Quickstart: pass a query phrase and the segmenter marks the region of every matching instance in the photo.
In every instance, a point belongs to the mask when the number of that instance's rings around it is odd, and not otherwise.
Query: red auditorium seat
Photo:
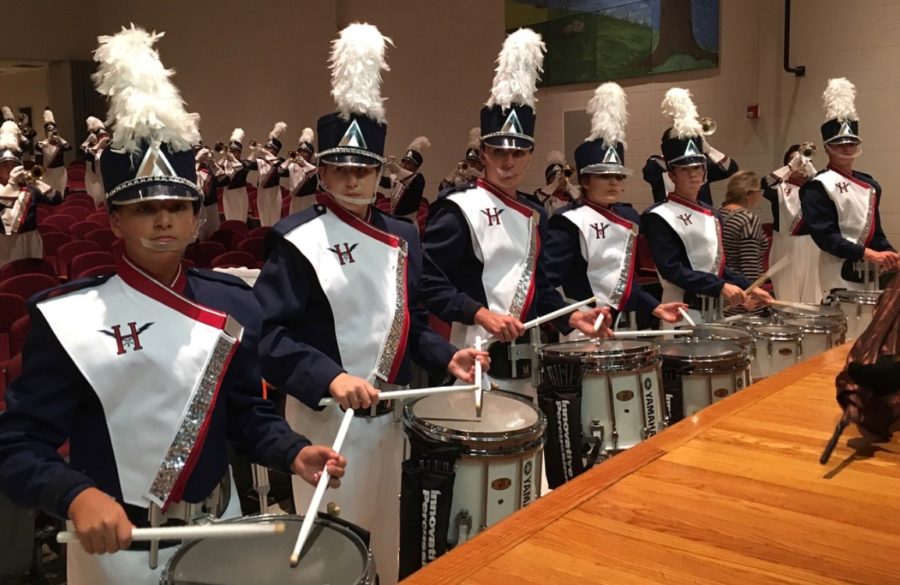
[[[241,251],[230,251],[215,257],[210,264],[212,268],[244,267],[251,268],[257,268],[258,264],[255,258],[249,253]]]
[[[246,239],[265,238],[268,233],[272,228],[269,226],[262,226],[254,228],[247,233]]]
[[[22,274],[0,282],[0,292],[15,294],[27,299],[37,293],[56,286],[59,282],[57,278],[46,274]]]
[[[36,273],[46,274],[55,277],[57,276],[55,268],[51,263],[42,258],[25,258],[10,262],[0,267],[0,282],[9,278],[23,274]]]
[[[42,237],[49,233],[68,233],[67,231],[61,228],[54,224],[50,224],[44,223],[39,220],[37,228]]]
[[[29,315],[27,313],[15,320],[10,329],[9,336],[10,352],[12,357],[22,353],[31,324]]]
[[[235,231],[227,229],[218,229],[208,236],[207,242],[208,241],[220,243],[229,251],[236,250],[238,243],[244,239]]]
[[[201,241],[190,245],[187,249],[185,255],[188,259],[192,260],[198,268],[206,268],[210,267],[212,260],[216,257],[229,251],[220,242],[206,241]]]
[[[94,222],[100,224],[105,227],[109,227],[109,217],[107,211],[95,211],[87,216],[85,220]]]
[[[62,245],[57,249],[56,256],[56,265],[58,275],[62,278],[68,278],[68,270],[69,264],[72,258],[80,254],[93,251],[101,251],[104,249],[96,242],[85,240],[75,240]]]
[[[83,220],[77,222],[70,227],[69,232],[75,239],[85,239],[86,234],[92,231],[106,228],[102,225],[93,221]]]
[[[41,223],[48,225],[53,225],[65,232],[68,233],[70,226],[80,220],[72,216],[60,213],[56,213],[44,219]]]
[[[89,232],[85,234],[84,239],[96,242],[105,250],[109,250],[114,242],[118,239],[110,228],[101,228]]]
[[[81,278],[83,272],[94,267],[105,265],[115,265],[115,260],[112,254],[106,251],[90,251],[74,256],[70,261],[68,273],[71,279]]]
[[[50,232],[48,233],[42,233],[41,237],[43,245],[43,254],[45,259],[55,266],[56,266],[55,259],[58,249],[65,244],[72,241],[72,237],[70,234],[62,232]]]
[[[116,273],[116,264],[101,264],[82,270],[74,278],[83,278],[103,276]]]
[[[3,308],[0,312],[0,363],[10,359],[14,354],[11,350],[11,343],[10,338],[12,326],[18,319],[27,314],[27,305],[25,300],[21,296],[8,293],[0,293],[0,305]]]
[[[261,266],[265,259],[265,240],[262,238],[249,238],[239,243],[237,247],[238,251],[245,252],[251,254],[260,266]]]
[[[247,237],[249,230],[246,223],[238,220],[227,220],[222,222],[217,229],[220,230],[228,230],[236,232],[240,237],[241,240]]]
[[[92,209],[96,209],[96,205],[93,199],[89,194],[76,192],[69,195],[64,199],[64,204],[71,204],[77,201],[81,201],[87,204],[89,204]]]

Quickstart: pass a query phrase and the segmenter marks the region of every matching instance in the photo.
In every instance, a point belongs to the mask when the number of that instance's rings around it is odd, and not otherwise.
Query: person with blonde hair
[[[726,264],[730,269],[740,273],[749,281],[754,281],[764,273],[764,259],[768,246],[768,241],[763,232],[759,218],[752,210],[761,202],[763,193],[760,179],[754,171],[740,171],[731,177],[727,185],[725,199],[719,211],[722,222],[722,236],[725,252]]]

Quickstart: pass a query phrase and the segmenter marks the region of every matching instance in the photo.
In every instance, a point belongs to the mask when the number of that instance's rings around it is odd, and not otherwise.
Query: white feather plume
[[[549,152],[547,156],[547,161],[548,165],[557,164],[561,165],[565,165],[566,163],[565,155],[560,151],[554,150]]]
[[[11,150],[17,152],[21,150],[19,143],[19,139],[20,129],[15,121],[7,120],[0,125],[0,150]]]
[[[43,112],[43,124],[55,124],[55,118],[53,113],[50,108],[46,108]]]
[[[828,84],[823,94],[824,107],[826,114],[826,120],[837,120],[841,122],[848,121],[857,121],[858,117],[855,105],[856,90],[855,85],[845,78],[835,78],[829,80]]]
[[[540,74],[543,70],[542,66],[546,46],[539,34],[528,28],[522,28],[507,36],[498,58],[490,96],[486,104],[489,108],[498,105],[505,109],[514,104],[534,107],[536,86]]]
[[[409,145],[407,150],[413,150],[417,152],[422,153],[426,149],[430,148],[431,144],[430,140],[425,136],[419,136],[412,141]]]
[[[243,143],[245,135],[245,131],[241,128],[235,128],[232,133],[230,137],[230,142],[236,142]]]
[[[2,106],[2,117],[4,121],[11,120],[15,120],[15,118],[11,109],[7,106]]]
[[[92,76],[99,93],[108,97],[110,108],[106,122],[114,127],[111,144],[113,148],[132,153],[137,151],[145,141],[152,143],[167,143],[172,151],[189,150],[199,139],[198,114],[187,112],[179,91],[170,80],[174,71],[164,67],[157,51],[153,46],[165,33],[149,33],[133,25],[129,28],[124,28],[117,34],[98,37],[99,46],[94,52],[94,60],[100,63],[97,72]]]
[[[315,137],[315,133],[312,128],[306,127],[301,133],[298,143],[308,143],[312,144]]]
[[[284,135],[287,130],[287,124],[282,121],[278,121],[274,126],[272,130],[269,134],[269,139],[280,139]]]
[[[89,116],[86,120],[86,126],[88,130],[93,132],[105,128],[104,123],[98,118],[93,116]]]
[[[480,127],[474,127],[469,130],[469,135],[468,148],[478,148],[480,144],[481,138],[481,131]]]
[[[394,45],[391,39],[382,35],[376,26],[363,23],[353,23],[342,30],[338,38],[332,42],[332,51],[330,57],[332,92],[338,111],[342,118],[347,119],[353,114],[368,116],[380,123],[385,122],[384,99],[381,95],[381,72],[390,70],[385,59],[386,44]]]
[[[618,143],[625,145],[625,128],[628,119],[627,108],[627,97],[621,86],[613,82],[608,82],[599,86],[595,91],[587,106],[587,111],[591,116],[591,131],[586,140],[595,140],[601,137],[607,145],[614,145]]]
[[[682,88],[671,88],[666,93],[661,105],[663,113],[673,120],[674,137],[681,139],[702,135],[702,127],[699,121],[696,107],[691,97],[690,91]]]

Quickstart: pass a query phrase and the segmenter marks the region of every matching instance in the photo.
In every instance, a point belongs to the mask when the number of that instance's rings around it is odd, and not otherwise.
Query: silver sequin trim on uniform
[[[630,270],[634,247],[634,242],[635,238],[634,227],[626,241],[624,261],[620,273],[619,277],[609,297],[609,302],[610,306],[618,308],[630,280]]]
[[[716,246],[716,255],[714,258],[710,271],[717,275],[719,274],[719,269],[723,262],[723,247],[721,225],[718,219],[713,215],[713,220],[716,224],[716,235],[717,239]]]
[[[175,438],[170,446],[150,489],[150,494],[163,502],[167,502],[177,479],[182,472],[198,438],[199,434],[207,415],[212,416],[209,411],[216,388],[223,373],[229,355],[237,341],[223,332],[219,337],[207,367],[202,376],[200,384],[193,396],[186,415],[182,420]]]
[[[539,215],[533,211],[530,220],[529,247],[526,256],[524,269],[519,281],[516,286],[515,292],[509,310],[509,314],[515,316],[520,316],[527,298],[533,277],[536,264],[537,244],[537,223],[539,220]]]
[[[869,197],[867,204],[868,209],[866,219],[862,231],[859,236],[857,243],[860,244],[865,244],[865,239],[871,231],[872,223],[874,220],[874,211],[875,207],[872,203],[873,198],[875,197],[874,190],[870,188],[868,191]]]
[[[395,284],[396,290],[394,312],[387,338],[381,352],[376,368],[376,376],[385,381],[389,380],[390,372],[395,359],[404,330],[407,300],[404,287],[406,276],[407,254],[406,242],[401,240],[398,252],[398,259],[395,278]]]

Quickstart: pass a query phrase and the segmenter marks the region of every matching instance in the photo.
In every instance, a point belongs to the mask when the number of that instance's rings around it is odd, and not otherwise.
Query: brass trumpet
[[[224,142],[219,141],[215,143],[214,147],[214,151],[217,153],[222,153],[226,151],[226,146]]]
[[[816,155],[817,151],[817,147],[814,143],[810,142],[805,142],[800,145],[799,152],[801,156],[805,159],[810,160]]]
[[[713,118],[709,117],[700,117],[699,122],[704,136],[708,136],[712,135],[716,132],[717,128],[717,122]]]
[[[25,171],[18,179],[18,183],[21,185],[31,184],[32,185],[37,183],[45,174],[45,170],[43,166],[35,165],[33,167]]]

